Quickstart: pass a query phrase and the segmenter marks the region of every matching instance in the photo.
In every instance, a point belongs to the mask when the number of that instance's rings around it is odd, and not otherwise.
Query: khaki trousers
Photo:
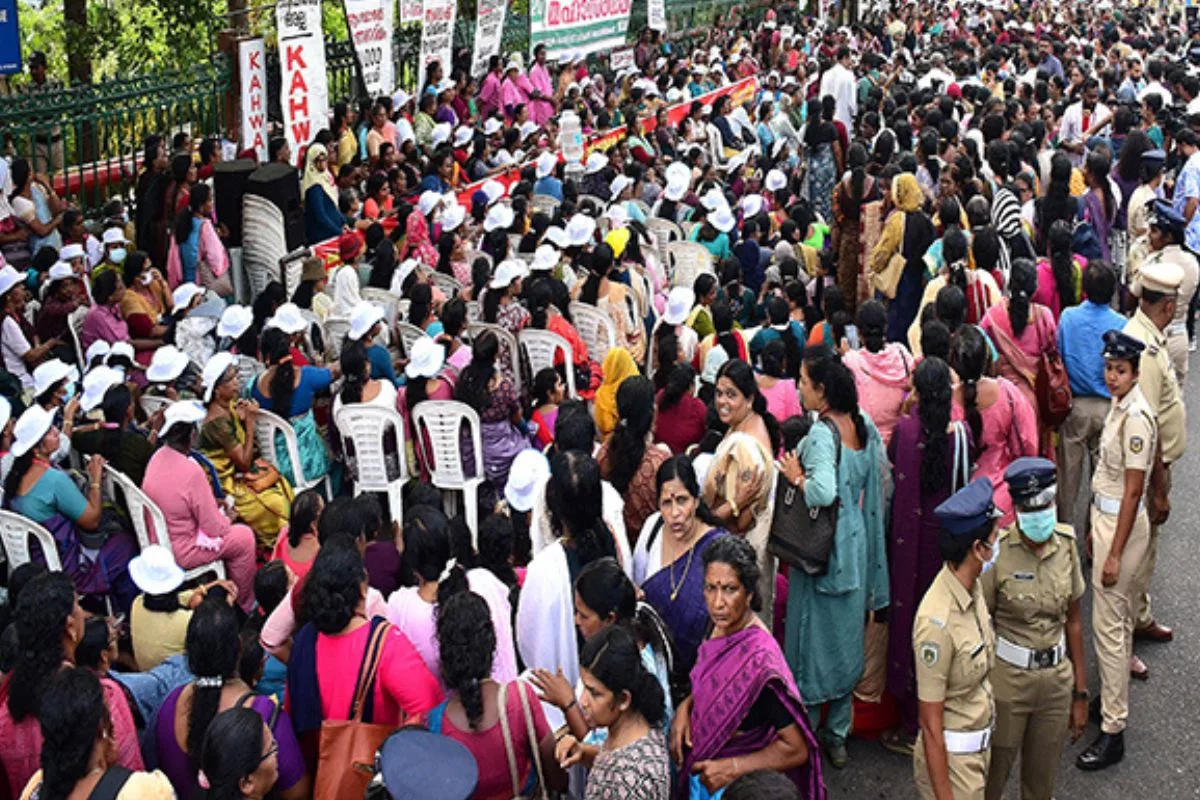
[[[991,753],[990,749],[976,754],[948,754],[948,762],[949,776],[955,800],[984,800]],[[921,800],[934,800],[935,797],[929,775],[923,744],[923,733],[918,733],[914,748],[914,780]]]
[[[1188,338],[1186,332],[1171,333],[1167,337],[1167,348],[1172,367],[1181,390],[1183,389],[1188,371]]]
[[[1156,566],[1160,526],[1151,524],[1147,552],[1139,571],[1139,593],[1136,604],[1135,629],[1146,628],[1154,622],[1151,606],[1151,600],[1148,590]],[[1168,491],[1168,495],[1171,487],[1171,465],[1167,465],[1166,471]]]
[[[1105,514],[1093,507],[1091,511],[1093,552],[1092,581],[1094,593],[1092,615],[1093,636],[1101,684],[1102,731],[1112,734],[1125,730],[1128,712],[1129,663],[1133,648],[1133,635],[1136,600],[1143,586],[1140,582],[1150,543],[1150,526],[1144,509],[1139,511],[1122,555],[1118,580],[1111,588],[1102,585],[1102,572],[1115,534],[1117,519],[1115,515]]]
[[[1012,766],[1020,755],[1021,800],[1051,800],[1063,744],[1068,730],[1072,699],[1073,675],[1071,662],[1066,659],[1051,669],[1022,669],[997,659],[991,675],[996,711],[996,731],[991,745],[992,755],[986,790],[986,800],[1001,800]]]
[[[1069,415],[1059,428],[1059,440],[1057,448],[1058,482],[1057,500],[1059,521],[1074,526],[1079,543],[1083,542],[1089,528],[1089,516],[1085,514],[1082,520],[1075,520],[1079,492],[1081,486],[1090,488],[1092,472],[1097,461],[1100,438],[1106,417],[1111,405],[1111,400],[1099,397],[1080,396],[1075,398]]]

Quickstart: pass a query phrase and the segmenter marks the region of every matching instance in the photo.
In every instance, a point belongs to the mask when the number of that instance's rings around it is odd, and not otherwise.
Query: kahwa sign
[[[570,53],[589,53],[617,48],[624,45],[627,33],[632,0],[534,0],[531,4],[531,48],[544,43],[551,59]]]

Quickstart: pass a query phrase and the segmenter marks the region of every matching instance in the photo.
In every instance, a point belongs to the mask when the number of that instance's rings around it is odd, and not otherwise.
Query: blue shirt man
[[[1173,201],[1173,209],[1188,222],[1185,232],[1186,246],[1190,249],[1200,248],[1200,214],[1196,212],[1200,203],[1200,140],[1191,130],[1181,131],[1176,139],[1180,151],[1187,159],[1177,178]]]
[[[1072,392],[1077,397],[1099,397],[1107,399],[1111,397],[1104,380],[1103,335],[1108,330],[1124,328],[1125,319],[1108,305],[1088,299],[1076,306],[1065,309],[1061,314],[1057,336],[1058,348],[1067,371]]]

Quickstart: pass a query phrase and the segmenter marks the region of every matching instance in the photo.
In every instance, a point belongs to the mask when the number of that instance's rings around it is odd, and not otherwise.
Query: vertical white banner
[[[400,20],[401,24],[413,22],[422,22],[423,18],[423,0],[399,0],[400,6]]]
[[[489,60],[493,56],[499,54],[506,13],[507,0],[478,0],[474,48],[471,75],[481,76],[486,74]]]
[[[320,0],[280,0],[276,6],[279,54],[281,73],[281,105],[286,137],[294,156],[298,159],[300,149],[307,146],[319,130],[328,125],[328,92]]]
[[[394,29],[395,0],[343,0],[350,37],[354,44],[357,58],[368,96],[375,98],[391,94],[394,88],[394,62],[392,56],[392,41]]]
[[[238,54],[241,115],[241,149],[254,149],[259,162],[267,161],[267,83],[265,65],[265,47],[262,37],[238,41]]]
[[[418,86],[424,82],[427,73],[426,66],[435,61],[440,62],[444,76],[449,76],[452,68],[452,46],[457,6],[456,0],[424,0],[420,69],[418,80]]]
[[[647,27],[664,34],[667,30],[667,21],[665,7],[665,0],[648,0],[647,13]]]

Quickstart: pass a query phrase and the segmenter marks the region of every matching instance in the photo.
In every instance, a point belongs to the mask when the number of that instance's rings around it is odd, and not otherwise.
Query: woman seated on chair
[[[454,399],[459,373],[454,367],[445,365],[445,347],[426,336],[413,343],[408,364],[405,369],[408,381],[396,395],[395,408],[405,421],[406,456],[410,468],[409,474],[415,476],[419,474],[422,481],[427,481],[429,477],[426,465],[432,461],[432,451],[427,447],[419,459],[415,454],[416,431],[412,421],[415,407],[426,400],[441,401]]]
[[[272,465],[262,458],[255,458],[254,425],[260,408],[255,401],[243,399],[234,355],[222,351],[210,358],[203,371],[204,399],[207,404],[207,415],[200,429],[199,449],[213,465],[227,497],[232,497],[237,518],[249,525],[255,532],[259,549],[269,551],[273,546],[281,528],[286,524],[293,495],[291,486]]]
[[[14,428],[15,438],[10,452],[15,458],[4,485],[4,494],[9,508],[46,528],[55,539],[58,559],[81,595],[110,596],[118,610],[127,612],[137,591],[128,574],[128,563],[137,551],[135,541],[114,517],[102,519],[101,481],[105,459],[99,456],[92,457],[87,464],[88,485],[86,497],[66,473],[52,466],[50,460],[59,447],[60,434],[49,412],[34,404],[22,414]],[[98,552],[93,558],[85,557],[84,547]]]
[[[198,437],[197,427],[207,416],[205,408],[198,401],[177,401],[167,408],[160,436],[161,445],[148,464],[142,489],[159,507],[165,518],[175,559],[183,569],[192,569],[216,561],[222,561],[229,577],[237,587],[239,604],[248,612],[254,605],[255,534],[247,525],[231,523],[229,506],[218,505],[204,468],[188,456]]]
[[[335,364],[327,369],[307,366],[297,368],[294,364],[287,333],[275,328],[268,328],[262,335],[261,350],[267,369],[252,386],[251,396],[263,409],[274,412],[290,422],[295,432],[301,461],[302,474],[309,484],[325,477],[329,470],[329,457],[324,440],[314,421],[312,410],[315,393],[328,389],[332,381],[341,374],[340,366]],[[296,486],[295,473],[281,435],[277,434],[275,443],[277,464],[281,473],[292,486]]]
[[[500,342],[492,331],[486,331],[474,340],[472,363],[463,371],[455,391],[456,399],[472,407],[480,416],[484,468],[487,479],[497,494],[503,493],[512,461],[520,451],[531,447],[531,441],[526,431],[520,399],[510,377],[496,370]],[[464,462],[471,463],[471,459],[464,454]]]
[[[55,264],[49,268],[40,308],[37,313],[34,330],[37,337],[42,341],[57,340],[63,344],[54,349],[54,355],[73,364],[76,358],[69,329],[69,317],[80,307],[87,307],[89,303],[87,293],[77,275],[66,265]]]
[[[148,339],[161,339],[167,334],[167,328],[162,319],[173,311],[173,296],[164,278],[151,263],[147,254],[141,251],[134,251],[128,255],[122,266],[126,288],[120,303],[120,311],[128,326],[132,335]]]
[[[570,295],[564,283],[555,279],[542,277],[530,281],[527,298],[531,313],[531,328],[554,333],[566,340],[572,350],[572,366],[577,396],[585,400],[591,399],[601,384],[601,364],[590,359],[587,346],[569,316]],[[556,369],[563,370],[563,356],[560,352],[555,354],[554,365]]]
[[[135,427],[133,395],[128,385],[121,382],[119,372],[101,365],[86,376],[81,408],[87,414],[97,407],[95,395],[102,397],[98,404],[104,418],[103,423],[87,424],[77,427],[72,442],[74,449],[84,455],[101,455],[110,465],[140,486],[143,480],[146,467],[156,448],[154,430],[147,435]],[[161,416],[151,420],[161,424]]]
[[[162,345],[162,339],[133,336],[120,310],[126,289],[120,274],[114,270],[104,272],[95,279],[92,286],[93,305],[86,316],[80,334],[81,346],[87,349],[95,341],[102,340],[111,344],[122,341],[130,343],[136,352],[136,361],[144,366],[149,364],[153,351]]]

